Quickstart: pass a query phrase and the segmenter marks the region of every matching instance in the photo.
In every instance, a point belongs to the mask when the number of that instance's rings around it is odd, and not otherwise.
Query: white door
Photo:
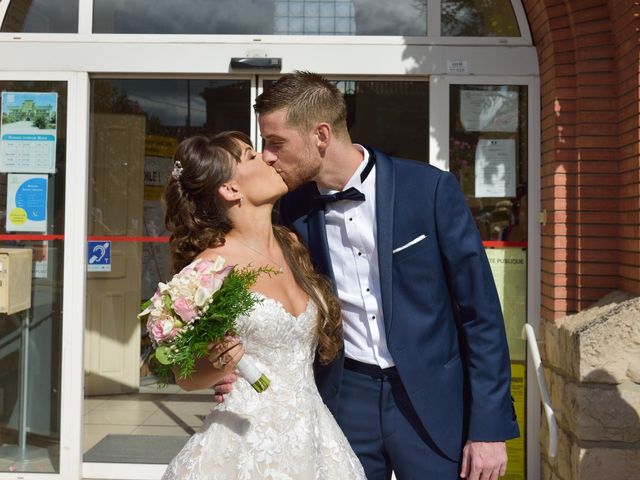
[[[103,114],[92,116],[90,160],[94,170],[90,176],[92,183],[89,190],[89,207],[90,211],[88,230],[93,241],[110,251],[110,263],[105,269],[87,273],[87,305],[85,351],[85,395],[110,395],[137,391],[139,386],[140,324],[136,316],[139,312],[140,300],[140,284],[142,265],[142,248],[140,242],[118,241],[120,236],[135,238],[141,236],[143,221],[143,190],[145,117],[141,115]],[[93,262],[88,261],[88,269],[92,268]]]

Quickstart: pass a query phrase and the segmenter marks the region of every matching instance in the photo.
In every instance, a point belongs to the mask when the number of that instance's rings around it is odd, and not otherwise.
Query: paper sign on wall
[[[507,336],[511,360],[526,361],[525,349],[526,345],[521,336],[522,329],[526,321],[527,315],[526,305],[527,291],[527,251],[519,247],[509,247],[505,248],[489,248],[485,249],[496,286],[502,308]]]
[[[475,197],[516,197],[516,166],[515,139],[480,139],[476,147],[475,164]]]
[[[6,232],[38,232],[47,233],[47,197],[48,179],[47,175],[13,174],[7,174],[7,203]]]
[[[57,136],[57,100],[58,94],[54,92],[2,92],[1,98],[2,106],[2,116],[0,124],[0,172],[35,173],[55,173],[56,146]]]
[[[460,119],[465,131],[515,132],[518,128],[518,92],[514,91],[460,90]]]

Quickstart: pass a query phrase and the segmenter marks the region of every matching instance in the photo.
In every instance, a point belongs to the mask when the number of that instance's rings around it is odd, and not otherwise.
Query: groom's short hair
[[[287,111],[287,123],[302,132],[307,133],[316,123],[325,122],[331,125],[334,134],[339,137],[349,136],[346,123],[347,115],[347,110],[345,101],[341,91],[333,84],[318,74],[306,71],[295,71],[282,77],[255,99],[254,109],[257,114],[266,114],[283,109]]]

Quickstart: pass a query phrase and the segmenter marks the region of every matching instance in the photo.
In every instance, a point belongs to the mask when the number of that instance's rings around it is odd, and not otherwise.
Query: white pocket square
[[[394,254],[403,250],[427,238],[427,236],[423,234],[419,236],[407,243],[391,251]]]

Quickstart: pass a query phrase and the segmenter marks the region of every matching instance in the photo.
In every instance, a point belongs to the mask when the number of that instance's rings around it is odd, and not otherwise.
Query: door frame
[[[450,104],[450,85],[509,85],[526,86],[528,90],[528,165],[527,260],[527,314],[526,323],[530,324],[537,334],[540,325],[541,313],[541,226],[539,220],[541,203],[540,153],[541,149],[540,118],[540,81],[538,76],[486,76],[467,76],[452,75],[433,77],[430,108],[430,132],[441,132],[430,137],[430,163],[444,170],[449,170]],[[526,444],[525,458],[527,479],[540,479],[540,393],[531,356],[527,354],[526,375]],[[449,115],[440,115],[439,112],[449,112]]]
[[[56,71],[0,71],[0,80],[35,81],[41,80],[66,81],[68,86],[67,165],[74,167],[67,168],[65,182],[65,205],[75,205],[65,209],[64,277],[63,310],[61,393],[60,474],[0,473],[0,479],[81,478],[158,479],[166,465],[82,463],[84,353],[83,336],[76,333],[85,331],[85,295],[77,293],[86,291],[86,239],[87,223],[90,86],[90,74],[85,71],[76,72]],[[540,83],[537,75],[514,76],[462,75],[430,74],[426,80],[423,74],[387,74],[340,75],[333,72],[326,77],[354,80],[389,80],[424,79],[429,82],[430,136],[429,162],[448,171],[449,116],[440,114],[449,110],[449,86],[453,84],[502,84],[525,85],[529,87],[529,163],[528,178],[529,182],[527,322],[537,330],[540,320],[540,227],[537,214],[540,209]],[[538,478],[540,469],[540,425],[539,394],[529,358],[527,364],[527,478]],[[156,75],[152,73],[114,73],[100,72],[95,77],[126,78],[245,78],[250,80],[252,90],[259,94],[262,88],[262,79],[278,77],[272,74],[192,73]],[[259,141],[255,115],[251,114],[251,137]]]
[[[1,81],[63,81],[67,83],[66,165],[73,168],[65,168],[65,223],[63,259],[63,301],[61,349],[60,438],[60,473],[0,473],[0,479],[23,479],[80,478],[82,412],[83,372],[83,336],[76,333],[84,331],[84,296],[77,293],[85,291],[86,221],[88,134],[89,88],[88,74],[81,72],[19,71],[1,71],[0,76]]]

